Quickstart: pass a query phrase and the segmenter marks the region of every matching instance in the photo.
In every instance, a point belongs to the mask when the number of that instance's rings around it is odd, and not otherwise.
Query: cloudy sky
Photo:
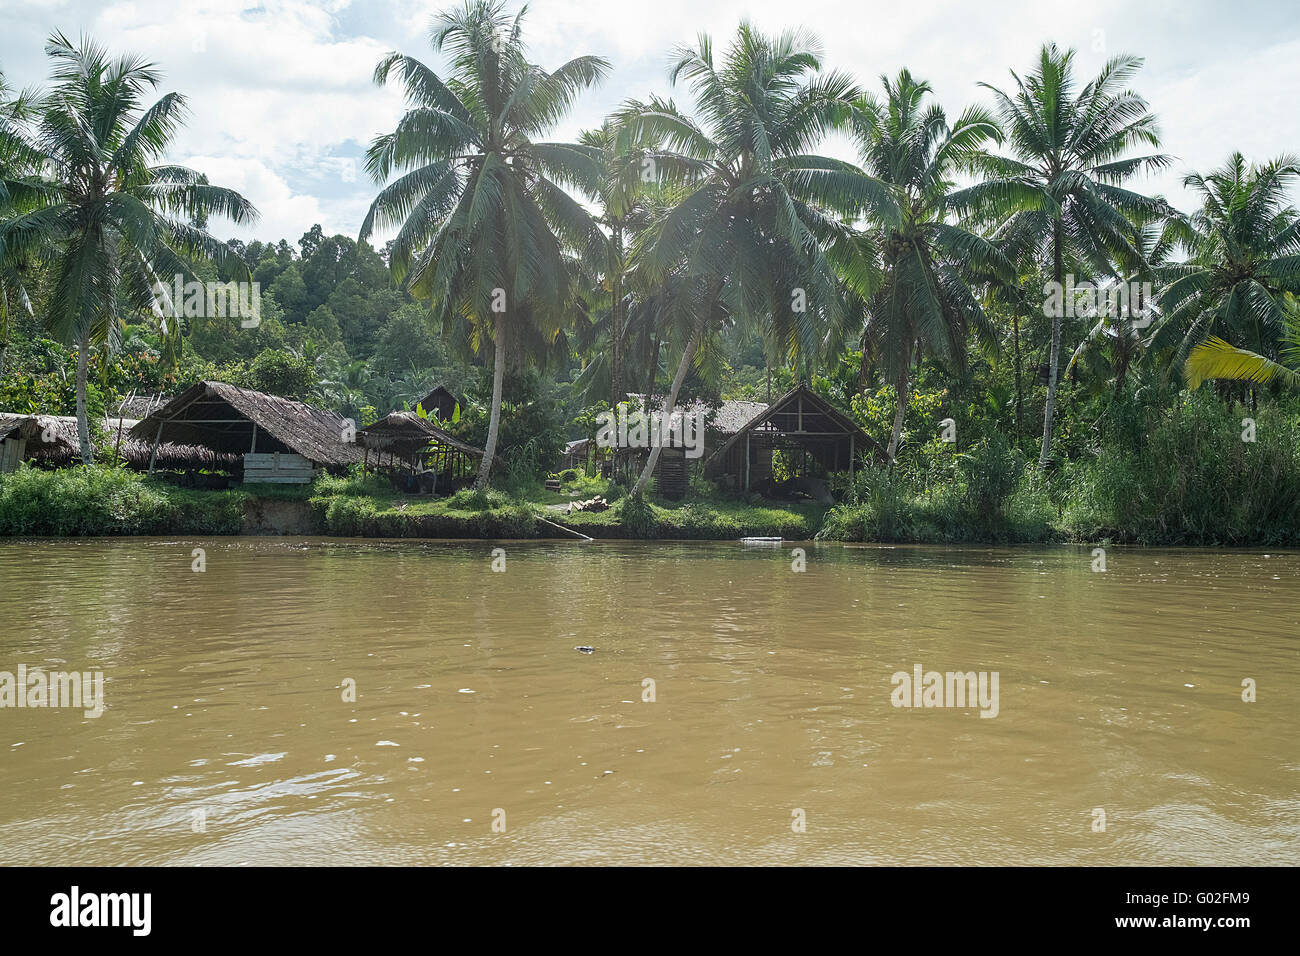
[[[1161,118],[1165,151],[1177,157],[1176,169],[1142,185],[1186,209],[1192,204],[1179,182],[1186,168],[1209,170],[1236,149],[1257,160],[1300,149],[1300,5],[1291,0],[1170,0],[1066,2],[1055,0],[929,0],[885,4],[862,0],[655,0],[645,3],[534,0],[524,25],[533,60],[549,68],[579,54],[602,54],[614,64],[611,78],[582,101],[555,138],[595,125],[622,100],[656,91],[689,103],[687,91],[668,87],[665,66],[670,49],[704,31],[721,40],[745,17],[769,32],[802,25],[822,38],[828,66],[846,70],[875,87],[878,75],[906,67],[930,81],[950,113],[983,96],[977,82],[1007,83],[1009,69],[1029,71],[1037,47],[1046,40],[1077,48],[1079,73],[1090,77],[1107,57],[1122,52],[1144,56],[1147,64],[1135,84]],[[441,69],[427,42],[429,21],[447,0],[162,0],[0,0],[0,66],[11,86],[39,85],[47,74],[42,42],[51,32],[88,33],[114,50],[145,54],[165,72],[164,89],[186,93],[193,114],[170,159],[205,171],[212,181],[238,189],[258,207],[262,219],[245,233],[213,222],[218,235],[295,240],[313,224],[354,236],[375,190],[360,159],[373,135],[393,127],[402,106],[395,87],[377,88],[370,79],[376,60],[389,49],[412,54]],[[843,143],[831,142],[825,151],[852,159]]]

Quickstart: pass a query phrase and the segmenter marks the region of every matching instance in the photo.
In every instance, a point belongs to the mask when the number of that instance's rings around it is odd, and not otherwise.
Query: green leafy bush
[[[659,523],[652,506],[642,495],[636,494],[625,497],[618,506],[620,510],[619,516],[624,529],[629,537],[638,538],[653,538]]]
[[[25,466],[10,474],[0,475],[0,535],[77,536],[183,533],[237,534],[242,529],[245,496],[241,491],[203,492],[181,489],[158,483],[124,468],[98,465],[46,470]]]
[[[1262,407],[1255,417],[1242,406],[1229,407],[1205,390],[1178,407],[1160,414],[1129,442],[1108,444],[1094,457],[1070,465],[1063,522],[1070,536],[1091,541],[1102,538],[1146,544],[1239,545],[1300,544],[1300,416],[1279,406]],[[1255,419],[1254,442],[1242,440],[1244,418]]]

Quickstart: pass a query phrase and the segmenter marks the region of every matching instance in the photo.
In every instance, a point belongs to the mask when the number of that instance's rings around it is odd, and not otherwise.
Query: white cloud
[[[235,190],[253,202],[260,214],[257,223],[250,227],[238,227],[225,223],[212,222],[211,231],[220,238],[236,238],[288,239],[293,243],[315,223],[321,223],[323,228],[330,232],[350,230],[349,223],[331,220],[325,214],[320,200],[310,194],[296,193],[285,180],[259,159],[199,155],[180,158],[181,162],[207,175],[210,181]]]
[[[1022,0],[973,4],[963,0],[887,5],[851,0],[710,0],[658,0],[654,3],[593,6],[589,0],[534,0],[524,26],[534,57],[548,67],[580,54],[601,53],[614,63],[610,80],[584,98],[555,135],[564,138],[598,122],[623,100],[655,90],[688,103],[688,92],[666,85],[669,48],[708,31],[721,47],[744,16],[766,31],[802,26],[822,37],[828,66],[852,72],[866,86],[904,66],[930,81],[951,113],[984,96],[977,82],[1009,83],[1009,69],[1029,70],[1037,47],[1047,39],[1078,48],[1079,75],[1091,76],[1108,55],[1121,51],[1142,54],[1148,62],[1136,85],[1161,116],[1166,150],[1180,158],[1179,165],[1146,185],[1185,207],[1191,203],[1179,184],[1184,168],[1217,166],[1235,148],[1258,160],[1300,147],[1293,93],[1300,85],[1300,6],[1261,0],[1239,0],[1228,9],[1212,0],[1146,7],[1106,0],[1083,6],[1072,0]],[[175,159],[187,156],[217,182],[240,189],[264,214],[255,235],[294,240],[318,220],[328,230],[354,234],[375,191],[358,159],[375,134],[392,128],[402,108],[398,88],[376,88],[370,77],[381,53],[396,48],[438,65],[426,39],[430,19],[451,0],[128,0],[105,6],[92,0],[6,0],[6,28],[0,35],[0,63],[15,86],[44,79],[43,39],[54,29],[89,33],[115,51],[137,52],[155,61],[165,73],[164,89],[186,93],[193,117],[176,142]],[[849,156],[847,144],[831,142],[826,151]]]

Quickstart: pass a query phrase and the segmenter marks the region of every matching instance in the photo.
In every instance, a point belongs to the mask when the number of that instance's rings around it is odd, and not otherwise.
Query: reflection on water
[[[792,573],[790,550],[693,543],[507,543],[507,572],[491,573],[490,543],[231,538],[0,542],[0,671],[29,666],[105,671],[107,708],[98,720],[72,710],[0,709],[0,864],[485,863],[1300,863],[1300,554],[1111,549],[1106,573],[1093,573],[1088,550],[808,546],[807,573]],[[1000,713],[890,706],[891,675],[918,665],[938,671],[998,671]],[[207,548],[206,572],[191,572],[191,548]],[[1258,702],[1241,701],[1243,678],[1258,682]],[[1093,833],[1093,808],[1105,808],[1107,831]],[[795,808],[805,811],[807,832],[791,831]],[[492,832],[494,810],[504,811],[505,832]],[[344,701],[346,680],[355,680],[356,702]]]

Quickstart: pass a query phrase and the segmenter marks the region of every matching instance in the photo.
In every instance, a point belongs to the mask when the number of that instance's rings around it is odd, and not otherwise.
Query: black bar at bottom
[[[1065,941],[1079,938],[1200,939],[1228,946],[1261,929],[1286,930],[1291,923],[1293,871],[1283,869],[1213,868],[988,868],[767,869],[717,868],[558,869],[541,872],[524,869],[29,868],[0,870],[0,918],[8,944],[30,936],[86,942],[230,944],[377,942],[387,932],[448,941],[443,928],[490,943],[517,932],[539,944],[558,930],[582,945],[623,946],[651,937],[678,944],[701,930],[726,937],[729,945],[751,937],[772,945],[778,933],[813,946],[846,934],[865,943],[894,940],[964,946],[1021,938]]]

